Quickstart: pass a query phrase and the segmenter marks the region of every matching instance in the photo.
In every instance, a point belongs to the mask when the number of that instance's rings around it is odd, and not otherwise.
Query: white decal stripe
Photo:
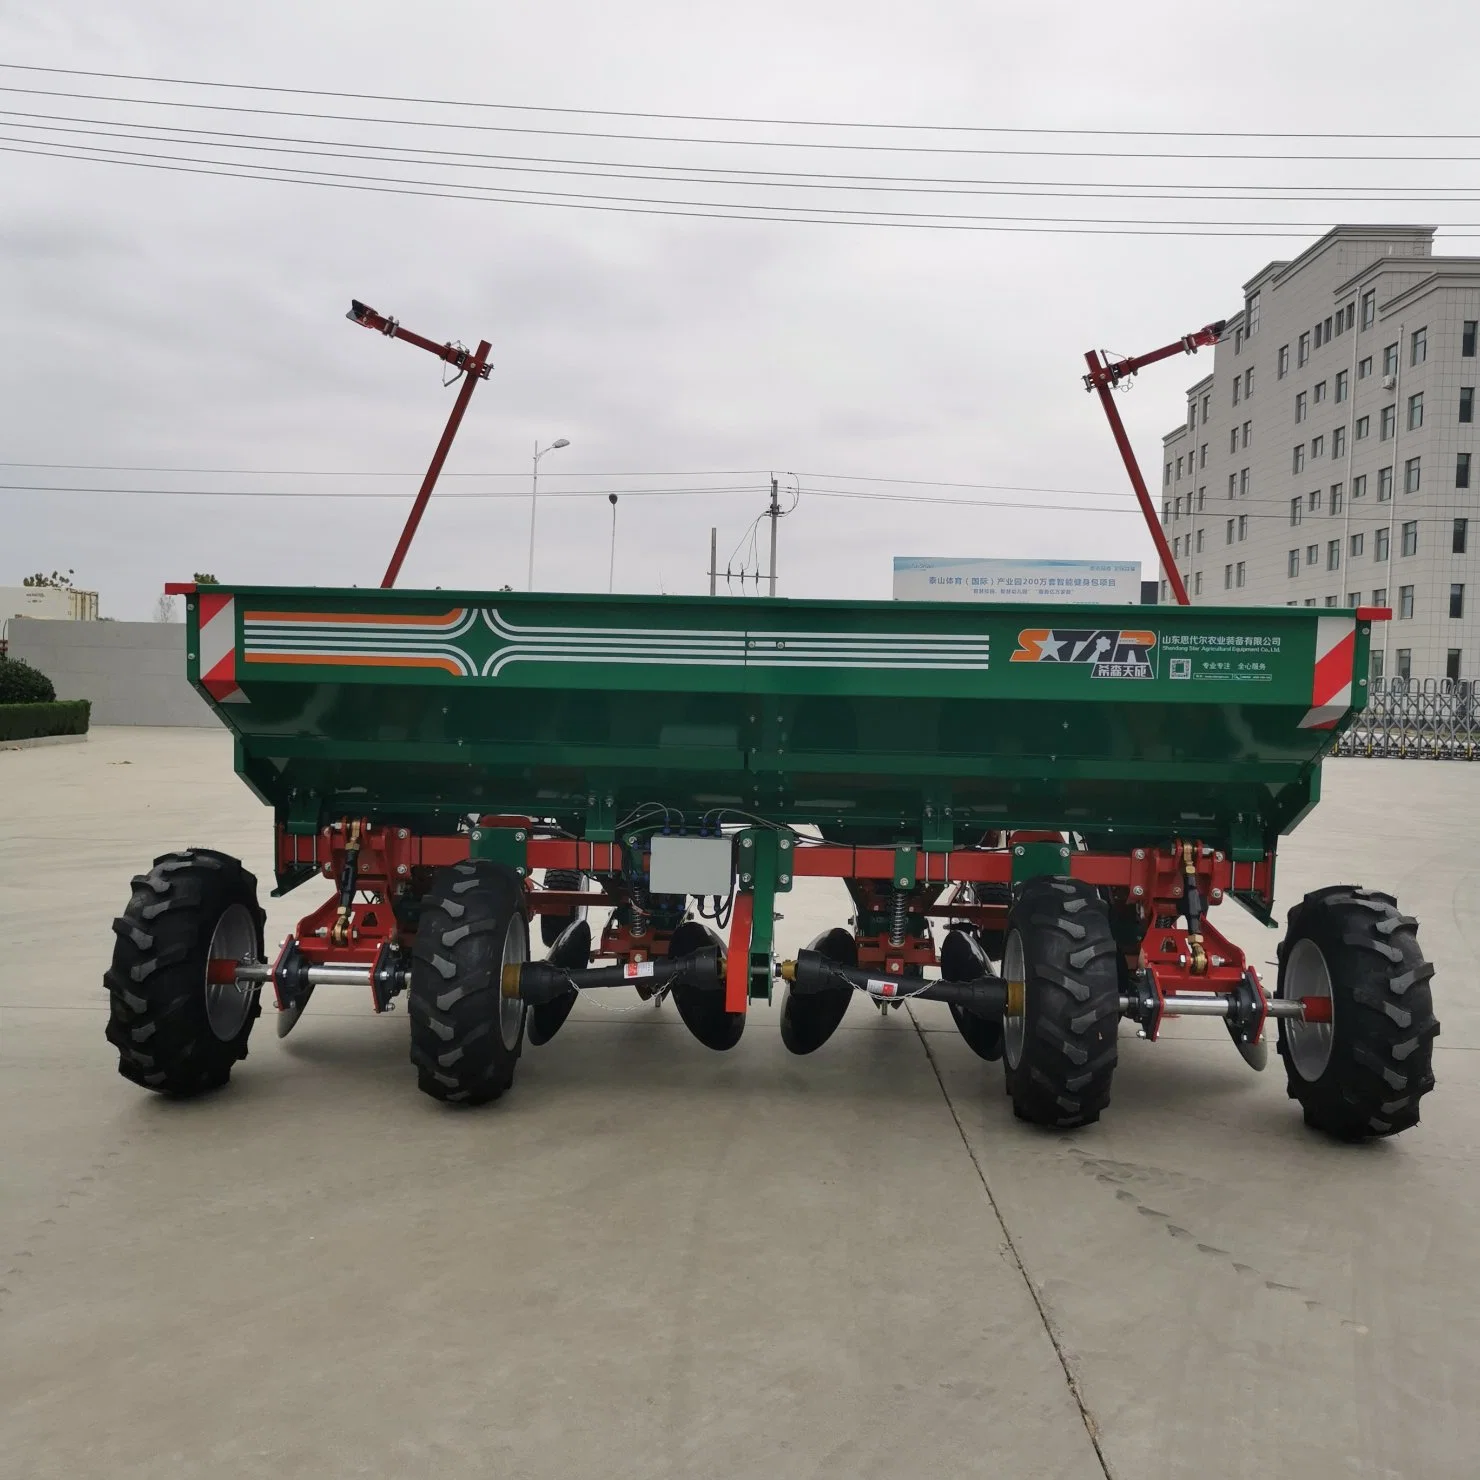
[[[455,662],[466,676],[477,675],[476,665],[468,654],[454,648],[380,648],[369,646],[358,648],[329,648],[286,645],[252,646],[247,651],[248,657],[301,657],[311,659],[323,659],[327,664],[340,657],[362,657],[391,664],[400,659],[421,657],[444,658]]]
[[[751,641],[792,640],[858,644],[893,644],[902,641],[985,644],[990,638],[985,634],[904,634],[897,632],[864,632],[833,635],[825,632],[751,628],[715,630],[689,629],[635,632],[623,629],[582,627],[524,626],[510,623],[495,610],[485,609],[483,615],[491,630],[512,639],[536,640],[546,637],[629,640],[634,637],[657,640],[667,639],[686,642],[713,640]]]
[[[305,633],[317,636],[336,633],[418,637],[432,640],[459,636],[477,624],[477,611],[465,611],[453,622],[437,624],[407,624],[379,621],[369,618],[355,622],[305,620],[295,617],[254,616],[245,620],[244,627],[247,632]]]

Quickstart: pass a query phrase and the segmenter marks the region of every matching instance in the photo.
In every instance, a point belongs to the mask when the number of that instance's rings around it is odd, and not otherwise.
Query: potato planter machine
[[[1209,914],[1230,897],[1271,927],[1277,843],[1318,801],[1321,760],[1366,699],[1370,631],[1386,610],[970,604],[393,590],[391,585],[488,353],[434,344],[356,303],[354,320],[432,350],[463,378],[458,400],[381,590],[185,584],[189,678],[234,735],[236,771],[275,815],[275,896],[322,877],[334,887],[270,956],[253,878],[234,857],[198,847],[156,859],[115,925],[108,1032],[126,1078],[169,1095],[191,1095],[226,1081],[271,987],[285,1035],[319,986],[361,986],[381,1013],[405,992],[419,1086],[437,1099],[475,1105],[508,1090],[524,1043],[548,1043],[582,992],[625,986],[672,1003],[695,1038],[717,1050],[739,1042],[749,1006],[782,986],[781,1039],[798,1055],[819,1049],[860,994],[887,1011],[910,1001],[943,1002],[973,1051],[1004,1064],[1007,1091],[1020,1118],[1068,1128],[1095,1121],[1108,1101],[1121,1022],[1154,1041],[1167,1016],[1219,1016],[1244,1059],[1262,1069],[1274,1018],[1289,1089],[1310,1123],[1345,1139],[1391,1134],[1417,1123],[1438,1029],[1415,923],[1390,896],[1347,884],[1312,892],[1290,911],[1274,992]],[[803,878],[842,879],[853,917],[780,964],[773,949],[777,903]],[[1137,361],[1088,360],[1169,576],[1176,571],[1109,394],[1141,365],[1215,340],[1213,326]],[[530,924],[537,920],[546,958],[530,960]]]

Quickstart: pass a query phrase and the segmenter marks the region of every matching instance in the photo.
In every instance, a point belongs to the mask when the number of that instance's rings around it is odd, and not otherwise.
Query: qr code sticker
[[[1169,678],[1174,679],[1191,679],[1191,659],[1186,657],[1170,658],[1169,665]]]

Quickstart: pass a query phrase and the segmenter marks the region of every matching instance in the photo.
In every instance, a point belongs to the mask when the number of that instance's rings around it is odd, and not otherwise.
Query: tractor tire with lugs
[[[112,925],[117,939],[105,980],[111,1009],[105,1037],[119,1050],[119,1074],[137,1084],[167,1096],[185,1098],[216,1088],[228,1081],[233,1065],[247,1055],[247,1041],[260,1010],[260,988],[210,981],[210,960],[257,961],[264,959],[263,914],[257,903],[256,880],[234,857],[209,849],[196,848],[157,857],[150,871],[133,878],[130,902]]]
[[[1070,1129],[1095,1122],[1108,1103],[1116,1061],[1120,1003],[1117,949],[1105,907],[1092,888],[1075,881],[1046,877],[1023,884],[1009,916],[1002,973],[1009,986],[1003,1021],[1003,1058],[1007,1090],[1018,1118],[1039,1125]]]
[[[502,966],[529,959],[527,922],[523,910],[523,882],[512,868],[476,859],[437,871],[424,897],[413,949],[408,999],[411,1034],[410,1054],[421,1090],[438,1101],[477,1106],[497,1099],[510,1088],[522,1048],[526,1013],[525,1003],[502,994]]]
[[[1420,1098],[1433,1088],[1433,1040],[1439,1033],[1430,983],[1434,970],[1417,943],[1417,921],[1401,913],[1393,896],[1350,886],[1335,886],[1310,893],[1289,911],[1286,936],[1279,946],[1279,996],[1295,999],[1326,996],[1331,999],[1330,1023],[1279,1020],[1279,1052],[1286,1066],[1288,1094],[1301,1104],[1307,1124],[1347,1141],[1394,1135],[1418,1123]]]

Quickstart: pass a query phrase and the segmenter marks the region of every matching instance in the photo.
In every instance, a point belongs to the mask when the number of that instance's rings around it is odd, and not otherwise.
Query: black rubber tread
[[[543,914],[539,916],[541,939],[547,950],[555,944],[566,929],[580,917],[577,910],[564,915]],[[543,887],[557,891],[575,891],[581,889],[582,877],[576,870],[546,870]]]
[[[1020,1063],[1014,1068],[1004,1060],[1006,1087],[1017,1117],[1034,1124],[1071,1129],[1095,1122],[1108,1104],[1117,1055],[1117,1032],[1120,1015],[1117,951],[1104,903],[1092,888],[1076,881],[1038,878],[1021,886],[1009,917],[1009,934],[1016,930],[1022,938],[1025,976],[1025,1033]]]
[[[504,1044],[499,1026],[503,950],[508,930],[515,919],[528,933],[523,908],[523,882],[512,868],[485,860],[472,860],[437,871],[425,895],[413,949],[407,1004],[411,1028],[410,1058],[417,1069],[419,1088],[433,1098],[452,1104],[479,1105],[498,1099],[511,1086],[523,1041],[523,1022],[513,1049]]]
[[[810,1054],[822,1046],[839,1027],[851,1004],[856,991],[850,984],[813,993],[795,994],[789,987],[783,1002],[780,1017],[780,1033],[784,1046],[796,1055]],[[841,965],[856,967],[858,960],[858,942],[850,930],[838,927],[817,936],[807,948]]]
[[[973,886],[977,904],[1011,906],[1011,886],[999,883],[983,883]],[[983,928],[977,929],[976,936],[990,961],[1001,963],[1006,936],[1005,930]]]
[[[721,1052],[734,1048],[743,1034],[747,1016],[745,1012],[731,1013],[724,1008],[724,992],[676,982],[669,991],[682,1020],[693,1036],[708,1048]],[[710,946],[718,946],[723,961],[725,946],[723,939],[707,925],[698,921],[688,921],[679,925],[669,940],[669,958],[679,958]]]
[[[976,932],[954,928],[946,934],[939,953],[942,980],[955,982],[975,980],[991,972],[991,964]],[[1002,1057],[1002,1028],[1000,1019],[989,1019],[953,1003],[948,1006],[954,1023],[971,1050],[986,1061],[994,1061]]]
[[[1417,943],[1417,921],[1401,913],[1393,896],[1342,884],[1309,893],[1288,912],[1286,934],[1278,949],[1280,994],[1284,995],[1287,960],[1297,940],[1311,938],[1325,957],[1333,992],[1333,1041],[1330,1061],[1319,1079],[1306,1082],[1295,1069],[1283,1020],[1279,1030],[1279,1051],[1286,1065],[1288,1095],[1300,1102],[1307,1124],[1348,1142],[1390,1136],[1419,1123],[1419,1100],[1434,1087],[1432,1044],[1441,1029],[1433,1011],[1431,980],[1434,970]]]
[[[228,1080],[233,1064],[246,1057],[250,1031],[261,1011],[260,994],[254,997],[240,1032],[230,1041],[219,1040],[209,1025],[205,992],[208,952],[217,923],[229,907],[240,903],[248,908],[255,925],[257,958],[262,960],[264,914],[257,903],[256,880],[236,858],[214,850],[195,848],[156,857],[150,871],[133,878],[130,902],[112,925],[116,939],[112,962],[104,978],[111,1006],[105,1037],[119,1052],[119,1074],[140,1086],[171,1097],[185,1098],[217,1088]]]

